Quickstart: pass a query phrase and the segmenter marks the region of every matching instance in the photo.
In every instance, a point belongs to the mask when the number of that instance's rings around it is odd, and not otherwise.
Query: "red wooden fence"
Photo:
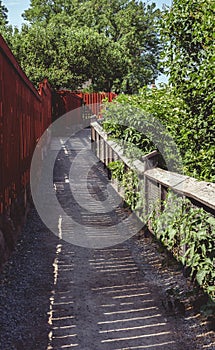
[[[101,113],[102,101],[105,99],[109,100],[108,101],[108,102],[112,102],[114,98],[116,98],[117,95],[116,94],[111,92],[105,93],[106,92],[92,93],[76,92],[76,96],[77,95],[83,99],[84,103],[88,106],[90,106],[90,108],[93,114],[95,114],[98,118]]]
[[[82,118],[87,117],[91,115],[95,115],[98,117],[101,115],[102,103],[105,98],[108,102],[112,102],[114,98],[116,98],[116,94],[111,92],[107,93],[103,92],[97,93],[86,93],[79,91],[61,90],[53,92],[53,121],[65,114],[69,111],[76,109],[76,113],[75,118],[81,122]],[[81,108],[84,104],[88,108]]]
[[[80,108],[83,104],[90,108],[86,111],[87,115],[91,113],[98,117],[101,113],[101,109],[103,100],[106,99],[111,103],[115,97],[116,98],[116,94],[111,92],[107,93],[103,92],[95,93],[86,93],[79,91],[60,90],[54,93],[53,98],[53,118],[54,120],[71,110],[77,109],[77,117],[82,118],[81,113],[85,111]]]
[[[52,110],[52,92],[47,80],[40,84],[39,91],[36,90],[18,64],[15,58],[2,37],[0,35],[0,214],[6,211],[10,208],[11,203],[25,188],[29,180],[29,172],[32,155],[35,148],[36,142],[43,132],[51,122]]]
[[[39,90],[37,91],[24,73],[2,37],[0,35],[0,121],[0,214],[10,206],[12,199],[18,195],[25,187],[29,181],[29,172],[32,155],[37,141],[53,119],[54,120],[70,110],[79,108],[79,117],[81,121],[82,111],[80,107],[84,104],[91,107],[89,112],[98,116],[103,99],[107,98],[110,103],[117,95],[113,93],[93,93],[73,92],[65,90],[54,92],[46,79],[39,86]]]

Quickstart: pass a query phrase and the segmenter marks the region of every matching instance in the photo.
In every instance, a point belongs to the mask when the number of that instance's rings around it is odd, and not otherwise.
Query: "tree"
[[[157,76],[159,71],[158,66],[160,51],[160,47],[156,22],[160,14],[159,10],[155,10],[155,4],[145,6],[144,2],[120,0],[122,1],[108,0],[92,0],[85,2],[80,10],[80,14],[79,21],[82,25],[87,24],[87,26],[96,28],[99,33],[103,32],[109,38],[123,46],[126,52],[126,60],[127,72],[122,78],[119,85],[123,91],[128,93],[137,92],[139,88],[154,80]]]
[[[57,88],[66,88],[75,89],[80,88],[82,84],[91,78],[94,84],[98,89],[102,88],[108,91],[113,80],[122,75],[124,68],[123,55],[121,51],[121,47],[103,35],[98,33],[92,29],[86,28],[81,31],[68,27],[63,29],[50,21],[46,26],[42,25],[34,24],[29,27],[24,25],[21,33],[17,33],[14,37],[13,46],[15,55],[19,58],[21,65],[25,68],[25,72],[35,85],[45,77],[47,77],[52,85]]]
[[[215,177],[214,159],[215,155],[214,137],[215,131],[214,92],[214,85],[215,69],[214,62],[215,58],[214,47],[214,5],[212,0],[174,0],[170,11],[165,13],[162,23],[162,33],[163,37],[166,42],[166,64],[170,77],[170,82],[176,95],[181,97],[185,103],[187,113],[181,122],[181,140],[184,144],[184,153],[187,160],[189,159],[188,166],[191,172],[204,178],[203,167],[207,173],[207,169],[213,169],[211,177]]]
[[[31,24],[23,27],[16,39],[15,52],[25,70],[30,72],[30,76],[36,83],[39,71],[45,71],[48,78],[53,82],[57,76],[59,85],[64,83],[64,87],[80,86],[84,79],[92,78],[94,90],[103,90],[108,91],[112,89],[118,92],[122,91],[131,93],[136,91],[142,86],[154,80],[159,73],[158,66],[160,47],[156,26],[159,14],[154,5],[146,6],[141,2],[133,0],[88,0],[82,1],[72,0],[31,0],[30,8],[24,12],[24,18]],[[43,47],[49,48],[45,55],[50,58],[44,57]],[[33,67],[38,67],[37,74]],[[36,44],[34,39],[37,35]],[[30,58],[26,57],[29,53]]]

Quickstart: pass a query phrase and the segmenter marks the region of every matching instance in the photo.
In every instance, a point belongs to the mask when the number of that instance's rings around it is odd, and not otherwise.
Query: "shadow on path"
[[[104,238],[108,240],[109,234],[114,235],[114,224],[123,219],[126,215],[121,205],[117,205],[115,212],[110,210],[108,214],[94,213],[88,214],[81,204],[84,204],[84,191],[78,205],[72,196],[68,186],[68,178],[70,165],[77,153],[80,145],[89,151],[89,130],[85,130],[72,140],[67,153],[60,152],[54,174],[54,183],[58,200],[65,212],[59,232],[59,237],[54,236],[42,223],[34,210],[31,211],[21,239],[16,251],[6,267],[1,279],[0,290],[0,350],[55,350],[66,349],[89,350],[125,350],[138,349],[171,350],[189,349],[181,341],[174,329],[165,317],[156,293],[151,287],[144,275],[144,265],[141,270],[136,265],[127,244],[121,244],[99,250],[80,247],[58,238],[75,235],[74,228],[67,224],[66,213],[72,215],[75,221],[89,227],[89,234],[93,236],[95,227],[104,229]],[[97,206],[106,198],[105,192],[107,181],[101,167],[90,168],[88,188],[90,196],[98,201]],[[82,187],[80,171],[80,178],[79,189],[81,194]]]

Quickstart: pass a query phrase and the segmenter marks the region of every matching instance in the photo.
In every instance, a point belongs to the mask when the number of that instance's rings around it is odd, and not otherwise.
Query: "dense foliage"
[[[155,208],[150,218],[153,231],[158,239],[173,253],[175,257],[190,269],[192,278],[196,279],[206,292],[215,300],[215,284],[214,286],[215,276],[214,264],[215,262],[215,218],[200,208],[196,208],[191,205],[190,201],[177,196],[170,192],[164,204],[163,203],[164,209],[161,213],[160,208]]]
[[[13,43],[14,51],[26,73],[35,84],[35,85],[45,77],[47,77],[52,86],[56,88],[60,88],[64,87],[74,90],[92,77],[94,77],[94,83],[99,88],[106,88],[108,91],[110,81],[114,79],[114,70],[116,78],[124,73],[124,67],[122,60],[122,52],[121,48],[117,43],[115,44],[104,35],[98,33],[92,29],[84,29],[80,32],[69,27],[64,29],[50,22],[46,25],[41,25],[33,24],[30,28],[23,26],[21,33],[17,33]]]
[[[183,169],[185,174],[195,177],[200,180],[215,181],[215,146],[214,142],[215,128],[215,106],[214,102],[215,92],[214,88],[215,84],[215,75],[214,26],[214,15],[215,10],[212,1],[208,0],[174,0],[171,9],[163,13],[160,25],[162,38],[165,43],[165,49],[163,53],[164,63],[170,78],[169,79],[170,84],[165,88],[151,91],[147,90],[142,90],[139,95],[133,96],[122,96],[119,100],[121,103],[131,105],[141,109],[157,118],[167,129],[176,143],[183,160]]]
[[[200,117],[195,122],[194,127],[196,126],[198,131],[200,126],[205,126],[198,123],[204,118],[210,117],[214,109],[214,78],[215,74],[214,57],[214,21],[215,9],[213,1],[209,0],[174,0],[171,10],[163,15],[162,26],[162,35],[166,44],[165,53],[165,63],[170,76],[170,82],[177,94],[181,96],[190,109],[190,116],[194,123],[194,117]],[[205,142],[204,137],[207,137],[206,133],[201,135],[201,141]]]
[[[168,131],[176,143],[183,160],[183,170],[185,174],[195,177],[200,180],[215,181],[215,146],[214,142],[215,128],[214,90],[215,74],[215,68],[214,64],[215,58],[213,39],[214,35],[214,10],[213,3],[209,0],[186,0],[185,2],[180,0],[175,0],[170,11],[166,11],[163,15],[161,23],[161,33],[166,46],[163,54],[165,59],[164,61],[170,77],[170,84],[162,89],[150,91],[149,89],[142,90],[138,95],[130,96],[119,96],[118,102],[141,109],[146,113],[151,115],[162,123]],[[118,119],[121,120],[120,114]],[[112,127],[111,132],[114,133]]]
[[[108,167],[111,172],[111,177],[116,180],[123,190],[123,196],[126,203],[130,208],[138,214],[138,209],[142,209],[142,199],[141,194],[139,190],[140,186],[140,180],[136,171],[133,169],[126,167],[124,163],[121,160],[117,161],[109,162]]]
[[[182,99],[186,112],[183,117],[183,124],[181,132],[186,162],[190,172],[202,179],[206,178],[215,181],[215,167],[214,163],[215,149],[214,145],[215,125],[215,106],[214,102],[215,92],[214,88],[215,84],[215,76],[214,23],[215,9],[213,0],[174,0],[171,10],[165,13],[161,23],[162,29],[162,37],[166,43],[166,47],[164,53],[166,67],[170,77],[170,81],[174,94]]]
[[[194,147],[193,143],[196,142],[195,136],[190,139],[186,136],[192,132],[187,123],[187,107],[182,97],[176,96],[170,87],[164,87],[161,89],[142,89],[138,95],[120,95],[117,100],[118,104],[108,106],[107,112],[104,114],[105,118],[103,125],[107,132],[117,139],[126,139],[126,145],[132,143],[142,151],[140,152],[132,148],[133,156],[138,157],[149,152],[154,149],[159,149],[166,160],[172,157],[177,161],[177,171],[202,180],[215,182],[215,165],[214,161],[215,151],[214,139],[212,134],[207,145],[203,145],[199,152]],[[157,128],[157,139],[152,143],[149,131],[147,138],[143,129],[148,130],[148,126],[146,126],[146,120],[148,125],[152,125],[154,129],[154,135],[156,135],[155,129]],[[128,126],[122,128],[122,124]],[[181,163],[184,170],[181,171]],[[169,170],[174,169],[170,165]]]
[[[93,89],[97,91],[101,90],[108,91],[114,90],[118,92],[122,91],[130,93],[137,92],[139,88],[154,80],[158,73],[158,64],[160,52],[157,23],[161,11],[155,9],[155,5],[146,5],[140,1],[130,0],[92,0],[84,1],[52,0],[48,1],[40,0],[31,0],[30,7],[24,14],[24,19],[30,23],[23,26],[20,32],[16,32],[13,38],[12,47],[14,53],[31,80],[36,84],[45,76],[55,88],[64,87],[74,89],[81,87],[84,82],[91,80]]]

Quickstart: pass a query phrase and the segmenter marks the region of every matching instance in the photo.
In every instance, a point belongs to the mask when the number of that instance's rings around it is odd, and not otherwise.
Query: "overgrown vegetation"
[[[140,189],[140,180],[135,170],[126,167],[124,163],[121,161],[113,161],[108,164],[108,167],[111,171],[111,176],[118,181],[119,185],[122,186],[124,194],[124,199],[127,204],[132,210],[137,211],[140,207],[141,196]]]
[[[104,119],[102,124],[104,129],[108,134],[112,138],[122,146],[126,155],[134,159],[139,158],[155,150],[159,150],[161,156],[159,165],[165,169],[183,173],[182,160],[180,153],[180,149],[174,139],[174,135],[178,135],[177,131],[178,119],[173,110],[179,109],[180,100],[170,99],[166,101],[164,94],[165,89],[152,91],[151,89],[145,88],[140,91],[139,95],[120,95],[115,103],[109,104],[103,114]],[[171,116],[170,123],[164,113],[169,111]],[[165,101],[164,105],[161,100]],[[171,94],[167,91],[169,95]]]
[[[152,230],[157,239],[161,241],[166,248],[173,254],[173,256],[187,268],[193,280],[197,282],[210,297],[215,302],[215,218],[203,209],[193,206],[189,200],[179,196],[170,191],[168,192],[166,200],[162,202],[153,203],[150,213],[146,216],[144,209],[144,194],[143,190],[144,186],[141,182],[136,171],[129,168],[121,161],[115,161],[110,163],[108,167],[111,171],[113,178],[117,180],[119,184],[123,189],[125,201],[130,208],[137,213],[139,217],[149,222]]]
[[[177,161],[177,171],[182,172],[181,167],[183,163],[183,173],[201,180],[215,182],[215,149],[214,140],[215,114],[210,115],[211,125],[205,118],[205,129],[201,129],[203,134],[208,130],[207,143],[202,143],[198,138],[198,133],[201,133],[200,125],[196,135],[194,130],[189,128],[192,119],[190,115],[189,125],[187,122],[188,116],[188,108],[183,98],[175,94],[172,88],[165,86],[160,89],[153,89],[145,88],[141,90],[138,95],[120,95],[117,99],[118,105],[108,105],[108,109],[104,113],[104,121],[103,126],[107,132],[113,137],[119,140],[125,140],[128,148],[129,143],[134,145],[143,152],[133,151],[134,158],[137,154],[140,156],[151,151],[153,149],[159,149],[165,159],[173,157]],[[169,170],[173,169],[174,159],[169,165]],[[195,144],[199,141],[199,147],[195,149]]]
[[[138,95],[134,96],[129,96],[121,95],[117,101],[123,104],[142,109],[144,113],[152,116],[164,125],[175,142],[183,160],[183,170],[185,174],[192,176],[198,179],[215,182],[215,146],[214,142],[215,128],[215,109],[214,98],[215,68],[214,63],[215,59],[214,42],[214,18],[215,12],[212,0],[174,0],[171,9],[162,13],[162,18],[160,22],[162,40],[165,44],[165,48],[163,52],[163,63],[169,76],[169,85],[157,90],[142,89]],[[134,127],[139,130],[134,120]],[[118,119],[121,121],[121,114]]]
[[[181,128],[179,143],[184,154],[184,162],[188,173],[198,178],[213,181],[215,180],[215,165],[214,161],[215,153],[214,139],[215,131],[214,96],[215,70],[214,61],[215,57],[214,46],[214,20],[215,10],[213,1],[209,0],[174,0],[171,10],[165,13],[161,22],[161,33],[166,46],[164,52],[165,63],[169,76],[174,96],[180,96],[183,102],[186,112],[180,122]]]
[[[209,0],[174,0],[171,10],[165,13],[161,22],[161,32],[163,40],[166,44],[164,52],[164,61],[170,78],[170,82],[174,96],[182,98],[183,103],[181,109],[185,108],[185,113],[180,121],[181,131],[179,131],[180,135],[181,152],[184,147],[184,160],[186,168],[189,174],[205,180],[215,181],[215,147],[214,143],[215,127],[215,106],[214,102],[215,95],[214,91],[215,75],[214,24],[215,9],[213,1]]]
[[[171,10],[163,14],[163,19],[161,22],[161,32],[164,42],[166,43],[164,52],[165,64],[170,78],[170,82],[176,95],[182,98],[187,107],[187,113],[185,121],[188,129],[190,127],[190,133],[187,137],[193,135],[193,150],[199,150],[203,145],[207,144],[213,134],[211,128],[214,121],[211,117],[214,112],[214,83],[215,71],[214,60],[215,56],[214,49],[214,23],[215,9],[213,1],[209,0],[174,0]]]
[[[194,207],[189,200],[179,197],[170,191],[166,200],[163,204],[164,209],[161,211],[160,206],[155,208],[150,216],[150,220],[153,231],[156,236],[173,254],[181,262],[190,269],[191,275],[215,301],[215,218],[206,212],[201,208]]]

